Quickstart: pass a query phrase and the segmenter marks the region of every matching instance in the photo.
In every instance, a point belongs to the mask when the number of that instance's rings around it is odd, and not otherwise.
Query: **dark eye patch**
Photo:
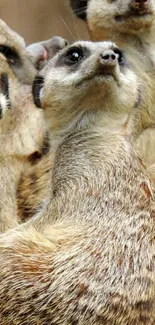
[[[88,1],[90,0],[70,0],[70,5],[74,13],[77,17],[82,19],[85,20],[87,19],[87,11]]]
[[[67,65],[72,65],[77,63],[83,60],[84,56],[84,52],[81,48],[77,47],[72,47],[70,48],[69,48],[65,56],[65,59],[64,60]]]
[[[8,75],[6,73],[2,73],[0,76],[0,93],[2,93],[5,97],[6,99],[7,97],[7,108],[10,108],[9,93],[9,84]],[[2,119],[3,115],[3,110],[1,106],[1,103],[0,106],[0,119]]]
[[[9,65],[14,66],[12,65],[21,66],[22,64],[22,63],[21,59],[15,49],[12,48],[8,46],[4,45],[0,45],[0,53],[2,53],[6,58],[9,64]]]
[[[32,91],[34,101],[35,105],[39,108],[41,108],[40,94],[40,90],[42,89],[44,82],[44,78],[41,76],[36,76],[33,82]]]
[[[70,69],[70,73],[76,71],[81,63],[90,56],[90,51],[88,47],[86,46],[76,45],[78,46],[71,46],[66,49],[58,58],[57,62],[56,63],[56,67],[61,67],[66,66]]]
[[[0,91],[5,95],[8,100],[9,100],[9,84],[8,75],[6,73],[2,73],[0,77]]]
[[[122,66],[125,65],[125,57],[123,51],[118,48],[114,48],[113,50],[116,55],[117,53],[118,59],[119,66],[120,65]]]

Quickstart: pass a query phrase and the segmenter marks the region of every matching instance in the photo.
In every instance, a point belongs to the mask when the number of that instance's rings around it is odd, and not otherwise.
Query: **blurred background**
[[[88,39],[87,34],[85,26],[83,22],[73,16],[69,7],[68,0],[7,0],[0,0],[0,8],[1,18],[12,28],[16,31],[23,36],[27,44],[49,38],[53,36],[61,36],[71,41],[78,39]]]

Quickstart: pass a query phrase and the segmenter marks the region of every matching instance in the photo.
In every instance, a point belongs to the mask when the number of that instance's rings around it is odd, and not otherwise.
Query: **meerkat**
[[[21,84],[15,76],[6,59],[1,53],[0,55],[0,176],[1,180],[0,182],[1,186],[0,209],[0,232],[3,232],[10,228],[17,226],[20,220],[19,219],[17,211],[17,190],[21,175],[23,175],[24,170],[30,168],[32,161],[42,155],[46,145],[46,129],[42,111],[35,107],[31,93],[31,87]]]
[[[33,80],[37,73],[37,70],[39,70],[45,65],[48,60],[54,56],[56,52],[62,49],[67,45],[67,41],[60,37],[54,37],[46,41],[31,44],[26,47],[25,41],[19,34],[14,31],[2,20],[0,20],[0,53],[3,53],[7,59],[8,62],[18,79],[23,83],[32,84]]]
[[[51,198],[45,211],[21,226],[0,236],[0,315],[1,325],[31,324],[36,325],[55,324],[64,325],[115,325],[153,325],[155,321],[155,253],[154,246],[155,225],[154,220],[155,208],[150,181],[143,166],[132,148],[128,123],[133,124],[128,119],[129,112],[140,108],[139,92],[143,98],[144,93],[139,91],[141,86],[135,73],[130,68],[121,51],[114,43],[108,42],[99,43],[85,42],[77,42],[60,53],[53,59],[34,82],[33,93],[36,104],[44,110],[45,118],[48,122],[53,146],[55,145],[55,154],[52,178]]]
[[[145,164],[149,171],[154,173],[155,167],[155,116],[155,100],[154,96],[155,90],[155,86],[154,82],[155,78],[155,0],[102,0],[96,2],[95,0],[70,0],[70,3],[75,14],[80,18],[86,21],[88,28],[91,40],[95,41],[108,40],[114,40],[119,47],[124,51],[129,63],[139,77],[143,80],[144,77],[143,72],[147,73],[146,83],[153,84],[153,92],[150,96],[149,100],[144,111],[137,112],[136,125],[134,131],[133,141],[135,148]],[[155,174],[150,174],[155,180]]]
[[[67,41],[59,37],[54,37],[48,40],[32,44],[26,47],[25,43],[22,37],[6,25],[4,21],[0,20],[0,52],[5,56],[10,67],[14,72],[20,83],[24,84],[31,84],[38,69],[40,70],[47,62],[51,58],[55,55],[55,53],[63,48],[67,45]],[[49,181],[50,179],[52,152],[50,152],[48,137],[48,130],[45,137],[44,144],[40,143],[40,146],[43,146],[44,150],[38,153],[36,149],[36,156],[34,153],[30,159],[30,163],[24,171],[19,173],[21,176],[18,182],[18,188],[16,183],[17,201],[16,206],[18,217],[18,222],[22,222],[25,221],[34,214],[41,208],[43,201],[47,196],[50,185]],[[21,98],[22,105],[21,109],[25,110],[27,105],[24,105],[24,99]],[[43,134],[40,129],[40,122],[38,125],[38,142],[40,138],[39,133]],[[25,85],[25,91],[22,86],[23,94],[20,91],[20,96],[25,98],[24,94],[27,88]],[[32,114],[34,111],[34,117],[32,117],[32,121],[35,117],[35,111],[32,104]],[[16,128],[17,136],[17,140],[19,136],[18,132],[20,128]],[[30,129],[33,124],[30,120]],[[10,221],[10,228],[12,227],[12,223]],[[30,141],[32,141],[31,134],[30,135]],[[20,121],[21,115],[20,113],[19,119]],[[25,128],[29,127],[25,124]],[[13,219],[17,222],[17,218]],[[23,126],[23,121],[21,121],[21,122]],[[29,141],[28,137],[26,141]],[[8,221],[7,224],[6,229],[8,226]],[[18,87],[20,88],[19,82]],[[14,207],[15,200],[13,204]],[[42,121],[43,125],[44,121]],[[9,211],[9,204],[8,209]]]

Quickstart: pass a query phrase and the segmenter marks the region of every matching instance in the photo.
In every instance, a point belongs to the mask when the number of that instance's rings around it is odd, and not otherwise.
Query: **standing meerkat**
[[[49,125],[53,145],[55,144],[55,154],[52,178],[51,198],[46,211],[19,228],[0,236],[0,313],[1,325],[31,324],[36,325],[55,324],[64,325],[145,325],[153,325],[155,321],[155,243],[154,202],[149,179],[130,142],[128,113],[140,108],[139,92],[142,98],[145,94],[139,91],[141,86],[135,74],[130,68],[119,48],[111,42],[98,43],[86,42],[78,42],[64,50],[55,57],[34,83],[33,92],[36,104],[42,107]]]
[[[85,20],[87,24],[91,40],[95,41],[110,40],[114,40],[119,47],[121,47],[125,54],[131,67],[141,79],[146,78],[146,82],[148,85],[152,83],[152,93],[146,106],[145,110],[137,112],[136,125],[133,141],[135,148],[150,172],[153,166],[152,172],[155,170],[155,119],[155,81],[155,0],[100,0],[96,2],[96,0],[70,0],[70,3],[75,14],[80,18]],[[155,178],[155,172],[153,177]],[[147,78],[145,75],[146,72]]]

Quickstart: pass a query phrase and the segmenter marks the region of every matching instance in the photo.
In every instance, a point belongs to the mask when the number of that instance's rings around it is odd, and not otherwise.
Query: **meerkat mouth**
[[[152,12],[135,12],[133,13],[129,12],[129,13],[123,15],[119,15],[115,16],[115,21],[120,22],[122,22],[126,20],[127,20],[137,19],[135,20],[140,19],[142,18],[142,19],[146,18],[146,19],[152,16]]]
[[[79,86],[86,82],[90,82],[89,81],[97,79],[101,81],[102,79],[103,81],[103,85],[104,83],[105,82],[113,80],[112,81],[112,82],[115,81],[119,87],[119,79],[116,73],[114,71],[113,73],[107,72],[98,72],[96,73],[91,75],[84,78],[75,85],[78,86]]]

